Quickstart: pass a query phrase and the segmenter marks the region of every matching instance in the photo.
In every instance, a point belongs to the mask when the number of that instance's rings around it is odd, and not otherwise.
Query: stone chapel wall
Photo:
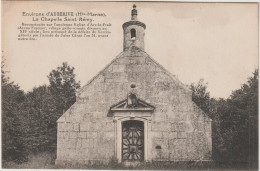
[[[82,88],[77,97],[77,102],[58,120],[58,143],[57,162],[62,161],[76,161],[80,162],[97,161],[109,161],[115,154],[115,136],[113,118],[107,116],[109,108],[120,101],[126,99],[128,92],[133,91],[136,93],[137,97],[154,106],[155,108],[152,119],[150,128],[148,128],[151,144],[151,159],[158,161],[187,160],[211,160],[211,120],[191,101],[191,92],[186,90],[183,86],[158,65],[144,52],[137,48],[133,48],[122,53],[114,61],[91,82],[86,86]],[[130,85],[135,83],[136,89],[132,90]],[[160,147],[162,149],[155,149]]]

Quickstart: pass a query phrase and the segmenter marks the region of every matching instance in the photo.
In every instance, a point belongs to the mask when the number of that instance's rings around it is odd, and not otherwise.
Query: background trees
[[[24,150],[24,145],[25,145],[22,140],[23,132],[23,126],[21,122],[18,121],[23,117],[21,116],[20,116],[18,111],[20,110],[23,102],[25,98],[25,93],[21,90],[20,90],[19,86],[10,81],[8,75],[7,77],[7,72],[5,69],[5,63],[3,60],[2,64],[1,69],[2,76],[1,74],[2,97],[2,154],[3,158],[10,160],[15,160],[17,161],[22,158],[26,152]]]
[[[213,154],[213,159],[219,161],[233,161],[248,162],[250,168],[257,168],[258,158],[258,70],[255,70],[252,77],[248,78],[247,83],[243,84],[240,89],[233,91],[231,95],[228,99],[218,99],[210,98],[209,93],[207,90],[207,85],[201,80],[196,84],[191,84],[192,96],[193,101],[212,118]]]
[[[31,91],[25,94],[19,87],[19,86],[9,81],[3,66],[2,67],[2,123],[3,143],[2,148],[3,156],[3,160],[9,160],[21,162],[26,160],[29,153],[33,153],[41,151],[51,150],[55,150],[57,139],[57,126],[56,121],[63,113],[66,110],[76,101],[76,92],[80,87],[80,83],[75,81],[74,67],[69,66],[67,63],[63,63],[62,66],[57,67],[57,69],[51,71],[48,77],[49,79],[50,85],[45,85],[36,87]]]
[[[205,113],[210,114],[209,109],[210,111],[210,104],[209,106],[210,98],[210,94],[207,89],[207,84],[206,82],[205,84],[203,79],[200,79],[197,84],[193,83],[190,86],[191,91],[192,89],[192,99]]]
[[[50,91],[48,86],[44,85],[36,88],[26,94],[26,99],[23,104],[24,106],[23,115],[25,115],[27,120],[26,122],[30,125],[30,129],[26,130],[27,138],[25,141],[27,142],[27,149],[33,152],[48,150],[48,147],[55,145],[56,141],[56,127],[57,129],[56,122],[58,117],[62,115],[57,112],[56,108],[54,95],[52,95]]]
[[[76,90],[80,88],[80,83],[75,81],[74,67],[69,66],[68,64],[64,62],[64,63],[55,70],[51,70],[53,71],[48,75],[49,81],[50,84],[49,89],[52,95],[54,95],[56,107],[56,111],[61,114],[62,114],[75,102],[76,98]]]

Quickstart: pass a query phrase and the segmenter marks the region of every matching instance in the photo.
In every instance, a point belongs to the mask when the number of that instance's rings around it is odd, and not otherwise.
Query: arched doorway
[[[135,120],[129,120],[127,121],[123,121],[122,124],[122,161],[125,162],[137,162],[144,161],[144,122]]]

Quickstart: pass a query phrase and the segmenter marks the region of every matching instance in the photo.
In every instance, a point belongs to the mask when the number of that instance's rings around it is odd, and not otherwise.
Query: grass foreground
[[[111,169],[120,170],[124,169],[129,170],[257,170],[257,168],[253,169],[249,167],[248,163],[242,162],[217,162],[213,161],[209,162],[198,162],[192,161],[180,162],[154,162],[142,163],[138,165],[134,166],[126,166],[120,163],[117,163],[116,160],[112,160],[107,164],[82,165],[73,165],[59,166],[55,166],[55,160],[56,156],[55,153],[48,152],[44,152],[38,154],[30,155],[28,161],[20,164],[13,162],[7,162],[3,161],[2,168],[11,169],[99,169],[105,169],[103,170]]]

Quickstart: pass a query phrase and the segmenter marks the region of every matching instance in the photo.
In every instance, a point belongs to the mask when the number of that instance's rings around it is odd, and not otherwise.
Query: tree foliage
[[[20,89],[18,85],[11,82],[8,76],[7,77],[7,72],[5,69],[5,63],[3,60],[2,64],[1,69],[2,76],[1,74],[2,102],[2,153],[3,159],[12,160],[21,160],[26,152],[24,150],[24,144],[22,140],[23,136],[23,125],[19,121],[23,118],[22,117],[19,112],[21,108],[21,106],[25,98],[25,96],[24,92]]]
[[[55,104],[55,100],[54,96],[50,93],[48,86],[44,85],[33,89],[33,91],[26,94],[26,99],[24,103],[24,108],[23,113],[26,117],[28,119],[27,122],[30,126],[30,129],[27,130],[27,148],[31,151],[38,151],[45,150],[50,146],[54,145],[56,141],[56,121],[60,115],[60,114],[57,113]]]
[[[190,88],[192,91],[192,99],[205,113],[210,114],[209,109],[210,111],[210,94],[208,90],[207,89],[208,84],[206,83],[204,83],[204,79],[200,79],[198,83],[197,84],[193,83],[191,84]]]
[[[63,113],[66,110],[76,101],[76,92],[80,85],[75,79],[74,68],[63,62],[62,66],[59,66],[56,70],[52,70],[48,77],[49,79],[50,85],[46,85],[35,87],[32,91],[25,93],[19,89],[19,86],[9,81],[9,80],[2,66],[2,107],[3,131],[3,160],[23,161],[20,159],[26,159],[27,154],[40,151],[52,150],[56,146],[57,138],[57,120]]]
[[[65,111],[75,102],[76,98],[76,90],[80,88],[80,83],[75,81],[74,67],[71,67],[66,63],[65,62],[55,70],[51,70],[53,71],[48,76],[50,84],[49,88],[51,93],[54,95],[57,109],[57,112],[62,113]]]
[[[258,70],[255,70],[252,77],[248,79],[247,83],[243,84],[240,89],[233,91],[231,96],[227,100],[226,102],[228,106],[228,110],[223,112],[224,114],[229,116],[231,123],[228,125],[224,125],[234,132],[232,138],[230,142],[230,153],[235,156],[237,160],[241,159],[245,161],[249,161],[253,166],[258,159],[257,153],[258,149]]]
[[[212,123],[213,155],[213,160],[226,161],[234,161],[247,162],[250,168],[256,168],[258,159],[258,90],[258,70],[255,70],[252,77],[248,79],[247,83],[243,84],[240,89],[233,91],[231,95],[228,99],[218,99],[210,98],[210,94],[207,90],[207,85],[201,80],[196,84],[193,83],[191,86],[192,94],[192,98],[195,103],[202,109],[209,114],[213,121]]]

